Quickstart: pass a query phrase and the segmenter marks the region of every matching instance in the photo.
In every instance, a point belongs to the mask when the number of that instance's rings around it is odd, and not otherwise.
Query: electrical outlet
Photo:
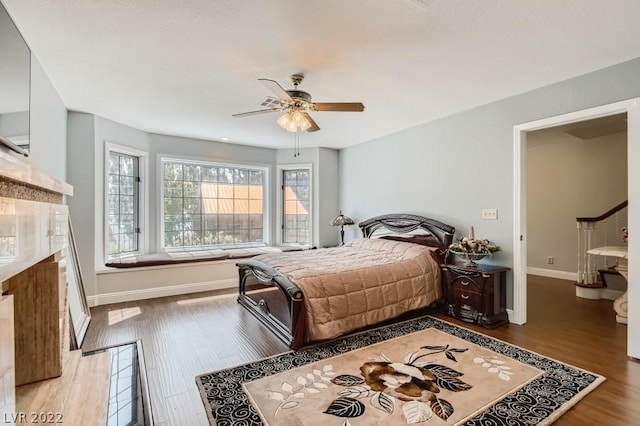
[[[498,210],[495,208],[491,209],[482,209],[481,214],[481,218],[484,220],[497,220],[498,216]]]
[[[554,264],[554,257],[552,256],[548,256],[547,259],[547,264]]]

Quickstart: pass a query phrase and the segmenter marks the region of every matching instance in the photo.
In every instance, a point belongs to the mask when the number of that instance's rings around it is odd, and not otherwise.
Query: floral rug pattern
[[[365,363],[360,367],[361,377],[349,374],[337,376],[330,382],[347,388],[339,392],[340,397],[334,400],[324,413],[344,418],[344,425],[350,424],[348,418],[363,416],[367,407],[359,399],[368,399],[372,407],[389,414],[393,413],[396,406],[402,402],[402,411],[408,425],[428,421],[434,414],[446,421],[454,411],[453,405],[438,395],[442,388],[453,392],[467,391],[473,386],[464,382],[459,378],[464,374],[443,365],[420,361],[424,357],[438,353],[446,353],[447,358],[456,361],[454,353],[467,351],[467,349],[448,348],[447,346],[424,346],[419,349],[430,351],[421,355],[420,350],[412,352],[405,357],[403,362],[394,362],[382,353],[379,357]]]
[[[326,424],[347,425],[366,424],[366,416],[394,415],[388,424],[395,424],[400,417],[404,424],[444,424],[460,405],[455,394],[464,394],[491,379],[492,383],[509,382],[517,371],[511,368],[516,361],[537,370],[522,387],[505,395],[470,418],[462,418],[466,425],[526,425],[544,423],[558,416],[604,379],[599,376],[428,316],[388,326],[229,369],[202,375],[196,378],[210,419],[220,425],[259,425],[264,423],[242,384],[255,385],[263,380],[271,380],[263,394],[272,403],[261,410],[263,417],[267,411],[269,422],[287,424],[289,413],[300,409],[304,414],[313,410],[307,404],[313,402],[327,419]],[[402,356],[380,353],[359,362],[347,372],[332,363],[332,357],[342,354],[356,354],[363,348],[430,328],[441,331],[462,340],[451,346],[447,344],[424,345],[405,351]],[[459,357],[466,357],[471,369],[486,376],[487,380],[464,376],[468,372],[455,367]],[[488,350],[483,353],[473,352],[475,345]],[[275,374],[295,369],[290,376]],[[321,394],[326,394],[328,399],[316,400]]]

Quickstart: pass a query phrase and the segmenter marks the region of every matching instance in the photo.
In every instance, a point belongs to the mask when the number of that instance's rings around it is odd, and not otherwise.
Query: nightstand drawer
[[[482,304],[482,294],[466,290],[454,289],[452,296],[452,300],[455,305],[460,306],[467,305],[473,307],[478,310]]]
[[[462,291],[481,293],[482,285],[484,281],[483,277],[476,278],[472,278],[467,276],[463,276],[454,279],[451,284],[454,292],[457,290]]]

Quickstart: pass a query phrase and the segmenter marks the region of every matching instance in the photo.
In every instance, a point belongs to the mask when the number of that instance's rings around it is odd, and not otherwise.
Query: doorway
[[[512,322],[523,325],[527,320],[527,179],[527,153],[526,146],[528,132],[545,129],[626,113],[628,118],[627,155],[629,159],[636,158],[640,155],[640,98],[575,112],[519,125],[514,126],[514,242],[513,309]],[[629,229],[640,229],[640,219],[634,211],[633,199],[640,199],[640,172],[628,167]],[[640,314],[631,312],[628,324],[628,339],[627,352],[630,357],[640,358],[640,338],[634,338],[631,329],[640,329]],[[636,262],[637,266],[629,266],[629,283],[640,274],[640,263]],[[640,294],[640,288],[635,289],[629,284],[629,307]],[[640,244],[630,239],[629,253],[632,258],[636,252],[640,255]]]

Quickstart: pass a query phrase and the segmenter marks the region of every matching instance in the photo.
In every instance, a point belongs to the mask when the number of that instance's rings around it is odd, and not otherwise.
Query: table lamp
[[[332,226],[340,226],[341,244],[342,246],[344,243],[344,226],[347,225],[354,225],[355,223],[352,219],[347,216],[343,215],[341,211],[340,210],[340,214],[332,221]]]

